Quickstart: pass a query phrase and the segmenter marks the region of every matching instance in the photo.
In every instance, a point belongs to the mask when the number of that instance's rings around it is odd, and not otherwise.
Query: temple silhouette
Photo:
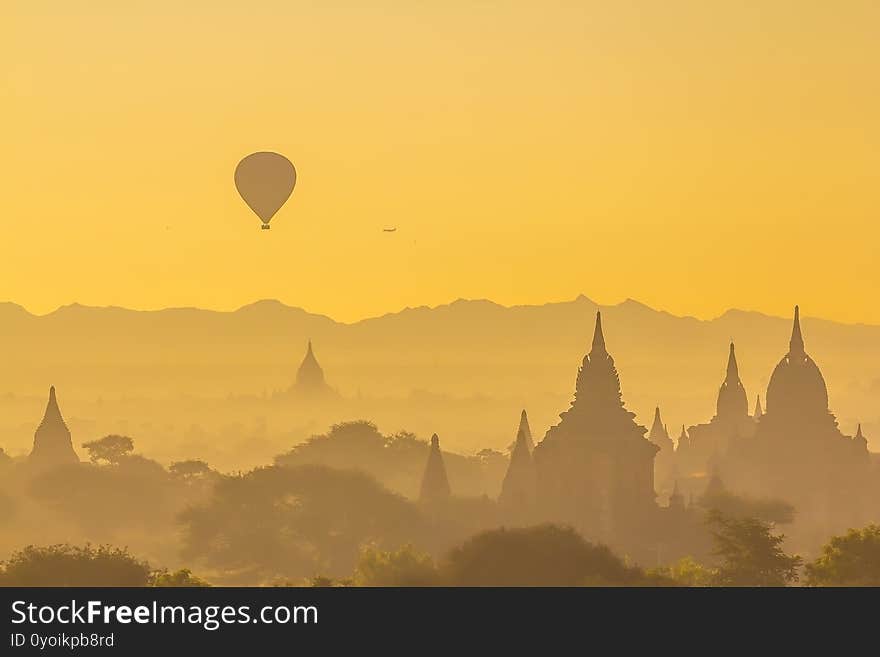
[[[511,452],[509,465],[503,481],[499,501],[502,508],[513,520],[526,521],[530,519],[533,514],[537,495],[536,486],[536,472],[532,453],[534,448],[526,411],[523,409],[514,446]]]
[[[574,398],[569,409],[560,414],[560,422],[548,430],[543,440],[535,446],[534,455],[537,485],[536,507],[543,518],[568,524],[585,533],[609,542],[624,542],[640,529],[655,509],[654,460],[659,448],[645,437],[646,429],[634,421],[635,414],[626,409],[621,394],[619,378],[613,359],[607,350],[602,326],[601,313],[597,313],[591,351],[584,357],[576,379]]]
[[[796,305],[787,352],[775,366],[764,394],[755,396],[754,412],[749,413],[749,397],[741,379],[735,344],[727,344],[726,363],[717,392],[714,415],[705,422],[683,427],[674,443],[657,404],[649,433],[627,408],[621,393],[620,375],[606,343],[601,313],[597,311],[591,344],[578,369],[571,403],[535,445],[527,413],[523,408],[503,479],[503,454],[494,451],[502,465],[498,472],[497,505],[490,503],[492,521],[511,526],[553,522],[571,526],[591,540],[600,541],[643,563],[662,563],[693,552],[704,536],[705,500],[735,497],[741,502],[782,502],[808,521],[810,535],[786,532],[814,544],[832,534],[875,521],[880,479],[860,423],[852,436],[843,434],[829,405],[828,388],[819,366],[807,352],[799,312]],[[37,472],[80,463],[52,386],[26,465]],[[461,512],[449,479],[438,435],[431,436],[419,490],[419,502],[424,510]],[[309,342],[291,391],[304,397],[335,396]],[[456,477],[456,456],[446,454]],[[724,348],[719,344],[719,366],[723,363]],[[414,440],[416,450],[426,447]]]
[[[741,438],[751,437],[755,432],[756,420],[749,415],[747,394],[739,376],[739,371],[735,353],[735,346],[732,341],[729,346],[729,351],[725,377],[719,389],[716,404],[716,413],[709,422],[689,427],[683,434],[688,440],[679,440],[679,449],[675,465],[675,472],[680,475],[705,475],[721,464],[729,450],[731,442]]]
[[[782,497],[795,505],[799,512],[836,527],[849,521],[857,521],[866,501],[864,492],[876,483],[866,442],[859,426],[855,437],[843,435],[830,408],[826,383],[818,366],[807,353],[800,323],[799,309],[796,305],[788,353],[777,364],[771,376],[765,396],[766,406],[757,420],[752,436],[743,435],[731,443],[728,454],[717,462],[723,478],[730,485],[760,494]]]
[[[323,369],[318,362],[313,349],[312,341],[308,340],[306,353],[297,371],[295,382],[290,391],[297,396],[311,399],[332,397],[336,395],[335,390],[326,383]]]
[[[55,387],[51,385],[47,405],[42,420],[35,431],[33,447],[28,459],[29,464],[33,467],[39,469],[48,469],[63,465],[79,463],[79,459],[73,447],[70,431],[64,421],[57,402]]]
[[[420,488],[420,502],[424,504],[434,504],[443,502],[451,498],[451,491],[443,458],[440,448],[438,435],[434,433],[431,439],[428,457]]]
[[[880,486],[860,424],[853,438],[842,434],[828,404],[828,393],[821,371],[806,351],[796,306],[788,352],[774,368],[763,402],[758,394],[750,416],[747,393],[740,378],[734,343],[730,342],[725,373],[717,395],[715,415],[707,422],[682,428],[676,444],[672,441],[657,406],[650,433],[636,422],[622,399],[618,372],[605,343],[601,314],[597,312],[592,345],[577,374],[573,402],[532,450],[525,410],[498,500],[507,523],[551,521],[569,524],[587,535],[646,559],[686,552],[703,515],[692,500],[718,497],[732,491],[759,499],[777,499],[791,504],[820,532],[836,531],[871,521],[870,510]],[[658,505],[656,490],[670,492]]]

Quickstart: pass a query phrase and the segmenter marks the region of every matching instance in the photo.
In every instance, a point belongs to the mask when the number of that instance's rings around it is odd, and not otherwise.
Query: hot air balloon
[[[262,229],[269,229],[269,222],[290,196],[296,183],[296,171],[293,164],[284,156],[274,152],[257,152],[244,157],[236,167],[234,177],[236,188],[245,202],[262,221]]]

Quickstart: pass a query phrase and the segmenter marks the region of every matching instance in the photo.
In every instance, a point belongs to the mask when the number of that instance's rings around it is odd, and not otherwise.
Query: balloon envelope
[[[296,183],[296,172],[294,166],[286,157],[274,152],[259,152],[249,155],[240,161],[236,168],[234,176],[236,188],[245,202],[262,221],[264,228],[268,228],[268,223],[290,196]]]

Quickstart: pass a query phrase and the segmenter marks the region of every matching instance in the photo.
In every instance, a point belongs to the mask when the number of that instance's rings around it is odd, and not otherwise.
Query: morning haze
[[[723,3],[696,0],[448,2],[355,1],[141,2],[34,0],[4,8],[0,95],[4,126],[0,181],[0,585],[693,586],[880,585],[880,280],[875,248],[880,241],[880,85],[875,84],[880,4],[871,0]]]
[[[254,464],[340,419],[370,417],[386,430],[408,429],[427,435],[442,428],[446,445],[471,454],[485,447],[503,449],[510,443],[509,418],[527,405],[537,426],[547,428],[570,395],[569,375],[589,341],[591,316],[600,307],[583,295],[569,302],[507,308],[486,300],[460,301],[434,308],[420,307],[348,324],[273,301],[260,301],[229,313],[186,308],[147,312],[72,305],[40,317],[12,304],[0,306],[4,337],[0,343],[6,383],[0,390],[0,422],[9,452],[30,450],[32,423],[51,383],[63,389],[71,422],[85,439],[108,433],[139,433],[140,444],[164,459],[186,458],[193,449],[210,449],[212,462],[229,469]],[[615,357],[628,372],[623,384],[630,406],[647,425],[659,403],[672,425],[695,422],[711,415],[718,376],[725,366],[729,340],[737,341],[741,374],[751,402],[764,393],[781,343],[789,330],[789,320],[733,310],[710,322],[676,316],[630,301],[603,308],[608,321],[615,321]],[[846,430],[861,422],[872,438],[880,433],[880,417],[873,402],[880,387],[880,327],[811,320],[811,343],[831,386],[832,402]],[[340,398],[338,408],[318,411],[272,401],[290,387],[309,340]],[[265,432],[258,442],[242,436],[219,438],[239,424],[244,433]],[[193,437],[194,426],[216,437],[212,440]]]

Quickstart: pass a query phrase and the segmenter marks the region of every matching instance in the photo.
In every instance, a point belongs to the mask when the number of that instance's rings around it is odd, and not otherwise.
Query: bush
[[[820,557],[806,566],[807,584],[813,586],[880,586],[880,526],[873,524],[860,530],[851,528],[845,536],[835,536],[824,546]]]
[[[649,574],[665,579],[678,586],[693,587],[711,587],[717,578],[717,571],[698,562],[691,557],[685,557],[671,565],[650,570]]]
[[[478,534],[451,551],[442,569],[443,582],[455,586],[639,586],[659,583],[636,567],[628,566],[606,546],[589,543],[571,528],[547,524],[532,527],[492,530]]]
[[[358,586],[429,586],[436,585],[438,581],[438,574],[433,560],[430,555],[418,552],[409,544],[391,552],[382,551],[372,546],[368,546],[363,549],[354,575],[354,584]]]
[[[150,577],[150,585],[154,587],[210,587],[209,583],[193,574],[190,570],[185,568],[172,572],[165,569],[158,570],[153,572]]]
[[[82,547],[59,544],[46,547],[28,546],[14,553],[10,559],[2,564],[0,572],[0,585],[7,586],[36,587],[48,586],[61,587],[140,587],[148,585],[151,567],[145,562],[135,559],[127,550],[103,545],[96,547],[89,545]]]

